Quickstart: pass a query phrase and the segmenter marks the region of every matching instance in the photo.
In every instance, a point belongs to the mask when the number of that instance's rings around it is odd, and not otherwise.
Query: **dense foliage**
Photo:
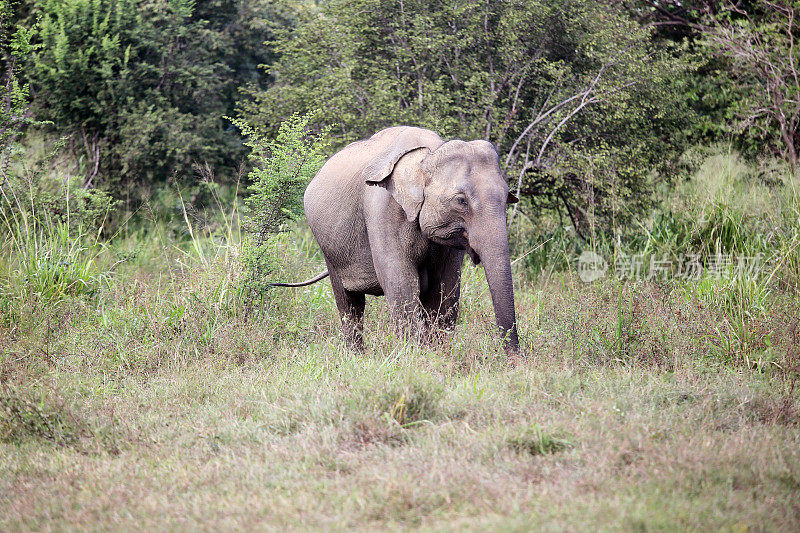
[[[686,80],[689,88],[688,96],[697,112],[697,120],[692,129],[693,142],[704,143],[725,140],[750,157],[778,156],[796,167],[798,155],[796,144],[800,138],[798,128],[797,75],[798,51],[795,45],[800,33],[798,22],[799,2],[762,0],[732,2],[724,0],[624,0],[623,5],[642,23],[654,29],[654,37],[659,41],[686,43],[694,52],[698,70]]]
[[[725,13],[710,20],[702,28],[706,47],[715,55],[724,59],[729,66],[731,78],[739,94],[733,99],[730,107],[735,131],[758,143],[762,153],[774,153],[786,159],[796,172],[800,158],[800,82],[798,75],[800,55],[795,42],[800,36],[800,2],[759,2],[748,10],[735,6]]]
[[[139,187],[163,184],[168,177],[190,175],[192,163],[203,161],[222,169],[234,167],[243,155],[240,137],[222,115],[233,110],[237,86],[257,80],[256,65],[270,60],[271,52],[260,43],[271,34],[272,21],[282,21],[281,14],[267,2],[225,0],[42,0],[34,4],[34,11],[40,16],[39,49],[29,60],[27,73],[36,94],[37,114],[53,122],[57,132],[69,134],[73,152],[82,166],[85,187],[100,186],[139,197]]]
[[[17,150],[19,137],[24,127],[33,122],[29,112],[29,86],[20,79],[21,69],[20,64],[25,56],[34,49],[31,43],[32,31],[15,24],[13,20],[13,4],[8,0],[0,0],[0,86],[2,90],[0,94],[0,167],[4,179],[12,157]]]
[[[324,4],[318,12],[307,12],[293,29],[280,32],[276,46],[281,56],[269,70],[276,82],[266,90],[251,91],[254,101],[243,104],[241,113],[267,126],[299,109],[322,107],[319,123],[338,123],[335,132],[342,143],[366,136],[383,127],[398,124],[424,125],[450,137],[487,139],[497,144],[513,189],[519,190],[533,206],[563,209],[581,229],[595,217],[624,219],[648,203],[648,176],[655,170],[669,175],[683,147],[682,128],[690,116],[681,90],[689,68],[673,46],[654,46],[649,31],[627,16],[623,10],[589,1],[462,1],[453,3],[337,0]]]

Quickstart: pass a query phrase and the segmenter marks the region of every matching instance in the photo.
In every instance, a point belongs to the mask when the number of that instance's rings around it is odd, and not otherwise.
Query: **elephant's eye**
[[[458,195],[456,198],[457,203],[462,206],[467,206],[468,204],[466,197],[462,195]]]

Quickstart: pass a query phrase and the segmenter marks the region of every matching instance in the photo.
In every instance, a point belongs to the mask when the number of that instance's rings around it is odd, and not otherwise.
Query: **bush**
[[[178,175],[190,175],[193,161],[208,162],[212,167],[232,169],[243,154],[240,137],[222,117],[233,110],[239,86],[258,81],[255,65],[271,62],[272,49],[262,43],[271,36],[272,26],[286,24],[286,8],[254,0],[45,0],[36,3],[41,19],[38,31],[39,49],[28,57],[26,72],[36,92],[35,105],[40,116],[51,121],[56,132],[69,137],[69,146],[82,171],[84,184],[104,187],[117,196],[141,201],[140,195]]]
[[[252,182],[249,189],[250,195],[245,201],[246,210],[243,222],[245,238],[242,244],[242,262],[246,273],[244,278],[245,290],[250,298],[263,297],[269,288],[268,280],[276,268],[277,256],[276,252],[277,244],[276,237],[287,228],[287,223],[302,216],[302,195],[305,188],[322,164],[328,144],[327,137],[331,127],[327,127],[316,133],[311,131],[309,125],[316,118],[317,112],[311,112],[304,115],[295,114],[281,124],[275,140],[270,140],[261,129],[241,119],[232,120],[247,138],[246,145],[251,149],[250,158],[255,166],[248,176]]]
[[[104,223],[113,204],[109,196],[100,191],[82,189],[75,178],[49,176],[40,171],[21,175],[8,174],[0,192],[0,226],[3,236],[0,240],[0,270],[2,277],[0,284],[0,296],[4,300],[34,299],[43,304],[53,303],[72,296],[93,296],[99,291],[109,274],[100,257],[103,247],[101,236]],[[16,307],[4,305],[8,310]]]
[[[5,41],[11,33],[9,25],[10,9],[8,1],[0,1],[1,50],[5,67],[0,117],[0,226],[2,233],[0,240],[0,269],[3,273],[0,283],[0,305],[2,322],[13,322],[14,301],[31,298],[48,303],[57,301],[67,296],[93,294],[98,290],[104,274],[98,263],[100,229],[111,208],[110,198],[102,192],[82,189],[72,177],[51,176],[45,173],[61,143],[41,162],[36,170],[30,170],[25,166],[28,155],[18,140],[25,126],[38,123],[29,114],[28,88],[20,83],[18,60],[37,49],[31,43],[33,31],[16,27],[12,39]]]

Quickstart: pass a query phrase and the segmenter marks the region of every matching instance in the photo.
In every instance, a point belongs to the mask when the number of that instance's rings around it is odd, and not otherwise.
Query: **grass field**
[[[151,246],[151,252],[98,279],[94,297],[73,296],[45,305],[34,298],[15,302],[13,315],[5,314],[0,365],[0,529],[385,529],[620,530],[797,530],[800,526],[800,439],[797,392],[797,322],[791,320],[791,300],[774,299],[771,308],[747,323],[761,343],[743,359],[744,347],[730,344],[729,317],[700,293],[675,283],[624,283],[608,280],[586,286],[567,272],[528,283],[519,275],[518,309],[523,348],[517,358],[506,357],[493,333],[491,305],[481,271],[466,265],[462,319],[451,340],[429,347],[395,338],[382,325],[383,300],[371,300],[367,321],[367,350],[361,355],[344,350],[328,283],[276,293],[262,313],[246,313],[230,304],[236,273],[221,255],[191,261],[174,248]],[[296,277],[314,271],[313,244],[302,233],[292,246],[286,274]]]
[[[329,283],[270,291],[262,301],[247,299],[233,211],[201,227],[183,206],[176,223],[149,211],[149,222],[124,227],[113,239],[103,239],[57,221],[25,215],[23,203],[6,200],[0,277],[0,531],[44,530],[195,529],[646,530],[798,531],[800,524],[800,302],[797,296],[800,238],[794,189],[754,184],[753,172],[732,156],[713,157],[649,229],[641,250],[651,254],[720,249],[746,254],[767,253],[771,266],[757,279],[706,276],[698,280],[616,280],[612,275],[587,285],[576,276],[568,235],[538,235],[532,220],[518,218],[514,267],[521,352],[512,358],[503,353],[482,269],[464,265],[461,317],[454,333],[428,345],[407,340],[387,329],[384,299],[368,299],[365,352],[345,351]],[[321,270],[321,257],[310,233],[301,225],[275,239],[276,278],[297,281]]]

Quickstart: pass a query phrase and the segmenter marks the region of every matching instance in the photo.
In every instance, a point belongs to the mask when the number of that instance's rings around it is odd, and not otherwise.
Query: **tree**
[[[34,49],[31,41],[33,32],[12,23],[13,5],[9,0],[0,0],[0,142],[0,169],[3,182],[6,181],[7,168],[16,149],[18,139],[24,127],[33,122],[30,114],[29,87],[20,79],[21,69],[21,60]]]
[[[392,124],[411,124],[429,127],[448,137],[488,139],[497,145],[513,189],[522,193],[530,206],[567,212],[580,232],[597,220],[610,224],[615,217],[625,218],[647,203],[648,177],[653,169],[669,172],[681,149],[680,125],[690,117],[680,92],[687,66],[666,48],[652,45],[649,32],[617,8],[584,0],[578,2],[562,0],[462,0],[444,3],[421,0],[335,0],[303,14],[296,27],[279,33],[274,47],[281,57],[268,69],[276,83],[266,90],[249,91],[252,100],[242,103],[239,114],[269,128],[296,110],[323,108],[319,123],[338,123],[335,134],[339,143],[356,140]]]
[[[240,119],[232,120],[246,137],[245,145],[251,150],[249,156],[253,163],[253,168],[250,173],[249,195],[245,202],[246,212],[243,222],[245,237],[242,244],[242,262],[245,272],[243,286],[250,301],[257,296],[263,297],[270,287],[269,279],[279,263],[276,236],[285,230],[289,221],[299,218],[303,211],[302,199],[304,190],[324,161],[323,155],[328,147],[329,127],[316,134],[308,128],[317,111],[302,116],[295,114],[280,124],[277,135],[273,140],[265,137],[263,130]]]
[[[70,135],[70,145],[77,159],[83,163],[85,187],[103,186],[120,195],[127,189],[135,199],[139,188],[157,186],[175,175],[189,175],[193,162],[205,162],[216,168],[233,168],[244,155],[241,136],[222,116],[232,113],[239,85],[254,81],[255,64],[271,61],[271,51],[259,44],[270,35],[273,19],[277,25],[287,23],[282,11],[265,0],[42,0],[37,4],[41,15],[40,50],[32,56],[27,68],[39,115],[53,122],[57,132]]]
[[[797,74],[800,57],[796,42],[800,35],[800,2],[785,2],[761,0],[746,8],[736,4],[727,4],[727,10],[707,19],[705,23],[698,26],[704,35],[708,49],[729,63],[728,71],[741,95],[732,104],[737,120],[737,132],[758,138],[761,145],[771,148],[789,162],[793,172],[797,173],[800,154],[800,79]]]

